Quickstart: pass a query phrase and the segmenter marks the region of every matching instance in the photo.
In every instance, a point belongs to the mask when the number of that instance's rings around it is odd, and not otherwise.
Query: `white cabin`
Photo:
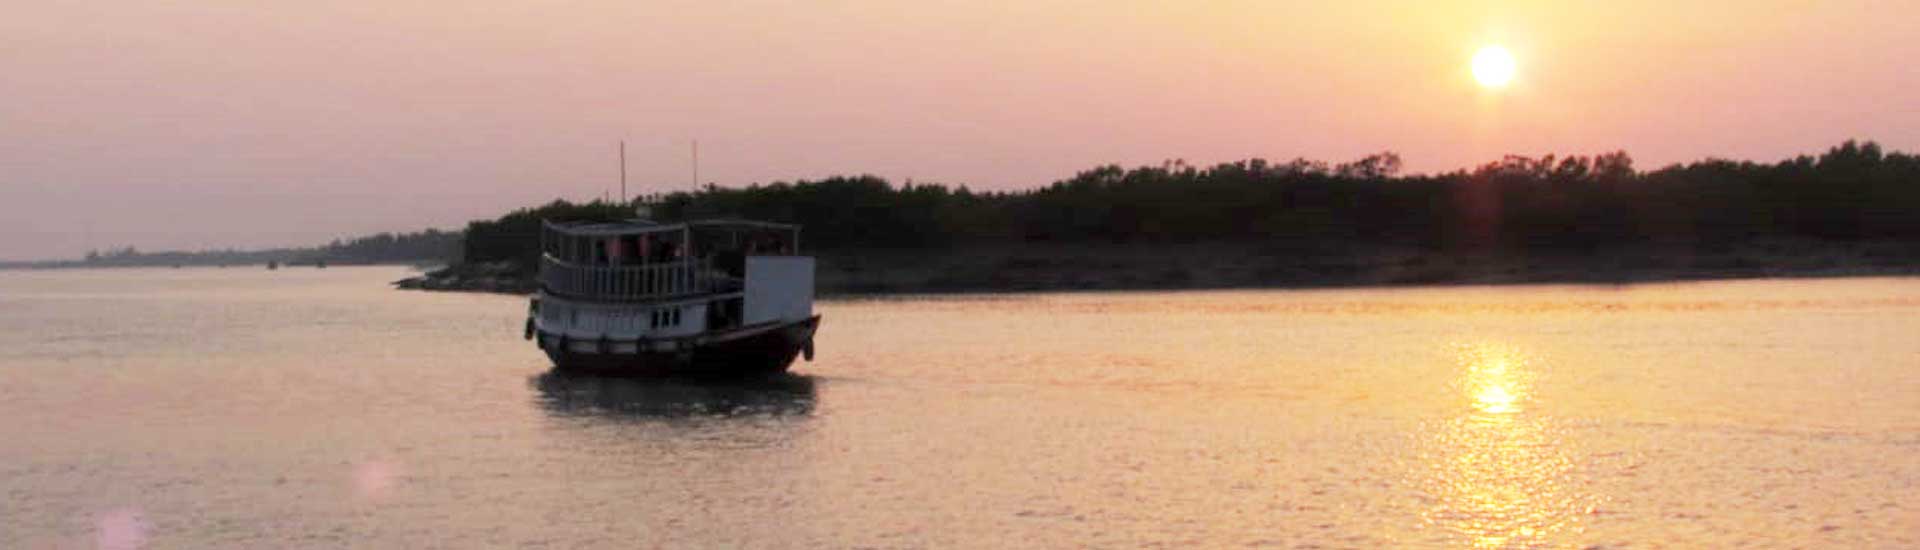
[[[805,321],[813,316],[814,258],[798,255],[799,227],[791,225],[741,220],[708,220],[665,224],[642,220],[584,223],[545,223],[541,232],[540,291],[532,305],[529,336],[538,335],[542,348],[577,353],[631,353],[682,349],[698,344],[702,337],[737,329]]]

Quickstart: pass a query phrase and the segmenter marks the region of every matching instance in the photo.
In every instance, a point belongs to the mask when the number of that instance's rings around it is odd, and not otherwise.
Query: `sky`
[[[73,258],[89,250],[132,245],[143,250],[309,245],[376,232],[447,228],[558,198],[581,200],[619,193],[618,143],[625,139],[630,193],[682,190],[693,187],[692,142],[699,141],[699,181],[728,186],[854,173],[991,190],[1034,188],[1101,164],[1215,163],[1249,158],[1347,160],[1380,151],[1399,152],[1412,172],[1448,171],[1514,155],[1631,153],[1642,169],[1709,157],[1774,161],[1859,137],[1901,151],[1920,146],[1920,3],[1850,1],[1383,2],[1159,1],[662,0],[395,2],[389,0],[128,2],[75,1],[13,4],[0,19],[0,259]],[[1468,61],[1488,44],[1509,49],[1519,68],[1511,86],[1494,90],[1475,84]]]

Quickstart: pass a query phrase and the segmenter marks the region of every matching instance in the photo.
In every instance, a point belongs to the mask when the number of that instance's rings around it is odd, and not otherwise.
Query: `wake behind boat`
[[[812,257],[798,255],[799,226],[747,220],[705,220],[666,224],[638,219],[616,222],[544,222],[541,234],[540,288],[532,300],[525,332],[561,369],[632,373],[719,376],[784,372],[798,354],[812,359],[813,337],[821,317],[812,313],[815,263]]]

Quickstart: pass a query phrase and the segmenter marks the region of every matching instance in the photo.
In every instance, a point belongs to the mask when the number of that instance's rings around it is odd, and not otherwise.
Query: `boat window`
[[[651,311],[651,328],[675,327],[679,325],[682,317],[680,308],[672,308],[670,309],[659,309]]]

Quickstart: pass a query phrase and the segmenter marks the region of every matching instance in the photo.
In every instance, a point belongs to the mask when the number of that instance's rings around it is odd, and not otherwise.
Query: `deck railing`
[[[712,287],[710,271],[702,262],[692,259],[642,265],[618,266],[584,266],[558,260],[550,256],[543,256],[540,277],[541,283],[548,291],[563,295],[595,299],[634,300],[655,299],[709,292]]]

